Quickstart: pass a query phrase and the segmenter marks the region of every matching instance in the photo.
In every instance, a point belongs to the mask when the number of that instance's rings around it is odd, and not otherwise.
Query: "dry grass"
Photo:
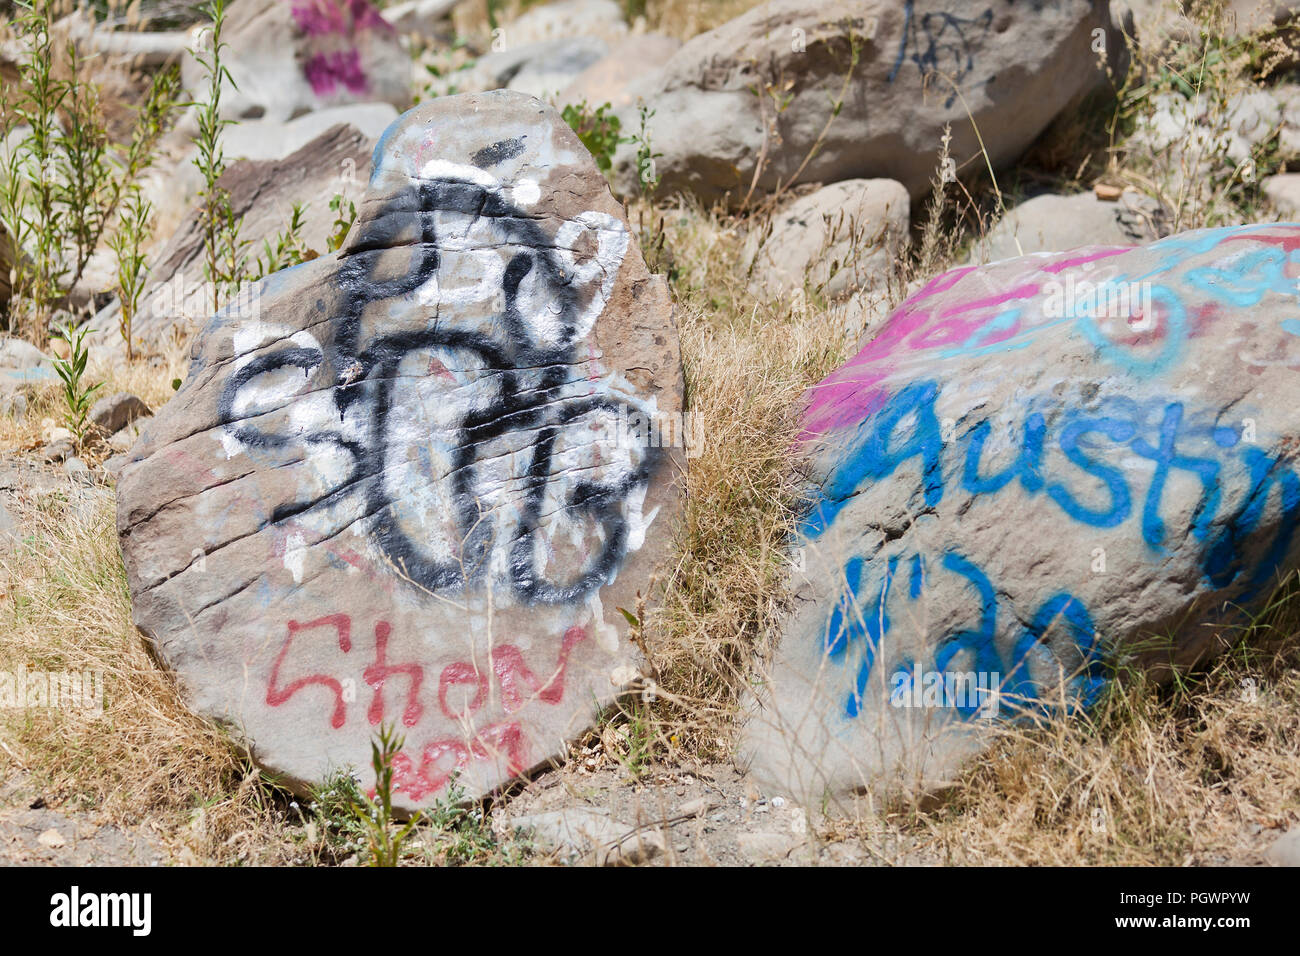
[[[863,806],[859,820],[827,827],[823,838],[859,840],[875,856],[889,863],[938,863],[956,865],[1214,865],[1257,862],[1257,853],[1300,817],[1300,652],[1292,640],[1288,649],[1224,655],[1206,672],[1160,687],[1136,674],[1129,675],[1092,714],[1072,720],[1057,719],[1037,728],[1002,727],[1000,738],[942,797],[884,809]]]
[[[13,673],[22,665],[30,671],[97,672],[103,675],[104,705],[102,713],[80,708],[32,708],[0,713],[5,761],[26,771],[50,805],[75,809],[95,808],[112,821],[129,826],[149,823],[180,860],[286,860],[285,839],[275,832],[274,794],[261,786],[260,776],[246,765],[226,736],[187,711],[168,675],[151,661],[130,621],[130,603],[116,537],[112,495],[80,496],[69,493],[38,498],[23,517],[26,534],[20,545],[0,562],[4,593],[0,608],[0,669]]]

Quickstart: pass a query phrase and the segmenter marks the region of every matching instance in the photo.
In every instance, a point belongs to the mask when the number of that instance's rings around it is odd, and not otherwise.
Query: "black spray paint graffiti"
[[[325,463],[324,493],[276,510],[273,521],[297,518],[359,493],[360,515],[374,544],[412,581],[431,592],[460,591],[502,579],[521,602],[543,604],[580,602],[613,577],[626,551],[638,547],[647,523],[640,510],[657,452],[650,447],[615,447],[608,424],[637,399],[593,374],[594,361],[583,352],[588,333],[604,307],[628,243],[626,229],[613,217],[588,212],[549,233],[489,175],[472,167],[435,163],[366,225],[338,267],[340,313],[325,324],[334,337],[322,346],[308,333],[258,332],[256,344],[278,337],[278,345],[251,358],[231,376],[221,397],[220,414],[229,434],[243,449],[300,447]],[[556,558],[567,538],[571,551]]]
[[[913,0],[906,0],[904,10],[904,25],[896,58],[887,79],[893,83],[906,61],[914,63],[927,83],[935,76],[944,76],[954,85],[945,102],[945,108],[951,108],[957,97],[957,90],[974,69],[971,37],[977,32],[985,35],[994,21],[991,7],[975,17],[965,18],[943,11],[916,14]]]

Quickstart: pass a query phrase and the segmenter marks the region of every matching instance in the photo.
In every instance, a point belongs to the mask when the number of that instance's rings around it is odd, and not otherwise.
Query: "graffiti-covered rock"
[[[626,143],[617,156],[618,186],[634,194],[648,175],[660,177],[660,191],[689,192],[710,201],[726,196],[736,204],[753,190],[771,190],[799,175],[801,182],[831,182],[852,178],[889,178],[902,182],[914,198],[925,192],[936,173],[945,127],[951,126],[951,174],[973,162],[983,167],[982,147],[994,167],[1014,161],[1065,107],[1107,80],[1107,66],[1121,74],[1126,47],[1104,0],[1055,0],[1031,4],[1000,0],[830,0],[771,0],[688,42],[631,99],[643,99],[653,114],[646,129],[656,157],[653,171],[637,167],[647,162],[639,143]],[[623,112],[623,129],[639,131],[638,109]]]
[[[318,781],[343,766],[369,769],[371,735],[389,723],[406,736],[396,764],[398,799],[408,807],[432,802],[457,774],[469,793],[483,793],[556,754],[637,671],[623,613],[649,592],[678,504],[684,382],[667,286],[646,270],[635,238],[590,155],[555,110],[524,94],[498,91],[439,99],[401,116],[381,139],[357,221],[341,251],[273,275],[209,321],[199,336],[185,385],[145,428],[120,474],[118,524],[137,624],[179,680],[193,709],[235,727],[260,763],[291,782]]]
[[[222,34],[224,63],[231,76],[221,93],[222,116],[234,120],[264,119],[286,121],[316,109],[356,102],[386,102],[402,110],[411,102],[409,58],[402,48],[396,31],[368,0],[240,0],[232,5]],[[207,77],[197,57],[190,55],[182,61],[182,78],[186,89],[197,94],[206,88]],[[209,39],[197,32],[195,43],[198,49]]]
[[[1294,459],[1300,439],[1299,225],[1269,224],[1185,233],[1138,248],[1093,247],[956,269],[938,277],[906,300],[852,360],[810,391],[803,428],[817,481],[796,553],[796,609],[788,620],[764,696],[746,731],[755,769],[777,789],[819,800],[858,788],[926,785],[948,779],[999,721],[1025,721],[1046,709],[1089,707],[1101,697],[1114,662],[1150,669],[1158,678],[1220,650],[1299,558],[1300,476]]]

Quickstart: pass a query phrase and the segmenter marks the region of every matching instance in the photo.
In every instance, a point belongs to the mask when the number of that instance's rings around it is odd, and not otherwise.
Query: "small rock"
[[[43,446],[40,453],[43,460],[50,463],[60,463],[73,454],[74,450],[72,440],[68,438],[61,437],[53,440]]]
[[[58,829],[50,828],[41,833],[37,838],[37,842],[43,846],[52,849],[57,849],[66,846],[67,840],[59,833]]]
[[[699,816],[705,814],[717,804],[707,797],[701,797],[686,802],[681,805],[679,812],[683,815],[690,815]]]
[[[647,862],[664,852],[666,845],[664,839],[658,832],[642,830],[628,833],[612,844],[602,848],[597,855],[598,862],[603,866],[639,865]]]
[[[791,834],[766,831],[741,833],[738,837],[738,844],[741,855],[750,862],[755,863],[773,862],[787,858],[793,850],[803,842]]]
[[[1300,826],[1293,826],[1271,846],[1265,854],[1266,859],[1273,865],[1292,867],[1300,866]]]
[[[901,183],[888,179],[861,179],[834,183],[795,201],[773,217],[771,234],[760,242],[756,235],[747,241],[745,257],[753,266],[755,275],[772,293],[785,294],[808,285],[827,298],[836,299],[860,289],[883,286],[900,249],[907,241],[910,197]]]
[[[81,458],[75,456],[71,456],[66,459],[63,464],[63,469],[68,476],[76,480],[88,482],[91,478],[89,468]]]
[[[150,409],[140,398],[128,392],[120,392],[100,399],[91,407],[90,420],[107,435],[114,434],[138,418],[150,414]]]
[[[120,472],[121,468],[126,464],[128,458],[123,454],[115,454],[102,463],[102,467],[107,474],[115,480]]]

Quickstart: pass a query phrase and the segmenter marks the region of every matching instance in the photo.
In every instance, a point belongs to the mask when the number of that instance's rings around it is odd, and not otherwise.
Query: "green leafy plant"
[[[608,176],[612,168],[614,153],[621,140],[621,121],[613,114],[611,104],[607,102],[593,109],[585,100],[578,104],[568,104],[563,108],[562,117],[574,131],[595,160],[599,169]]]
[[[404,738],[389,725],[382,725],[372,741],[372,765],[375,775],[375,796],[370,797],[357,791],[352,804],[354,816],[364,829],[371,865],[378,867],[395,867],[400,859],[404,843],[420,820],[420,814],[413,814],[405,824],[397,826],[392,807],[393,762],[404,746]]]
[[[108,241],[115,254],[117,264],[118,294],[120,309],[118,320],[119,330],[125,343],[127,360],[132,362],[135,356],[132,332],[133,321],[138,309],[146,278],[145,257],[141,249],[151,232],[149,221],[151,205],[136,188],[132,188],[120,211],[118,227]]]
[[[336,194],[330,201],[329,207],[336,215],[331,229],[331,233],[327,239],[327,251],[332,253],[340,249],[356,219],[357,211],[355,205],[352,201],[347,199],[341,194]]]
[[[22,83],[0,86],[0,115],[9,127],[23,129],[0,167],[0,225],[13,241],[12,270],[13,299],[10,306],[9,327],[42,345],[48,333],[48,320],[66,289],[76,285],[128,191],[152,160],[159,139],[177,102],[180,75],[174,67],[156,73],[138,111],[129,144],[121,147],[109,141],[96,82],[88,76],[88,59],[81,55],[75,42],[67,44],[63,75],[54,73],[55,46],[52,39],[53,0],[33,0],[18,5],[20,12],[13,25],[22,55],[19,66]]]
[[[220,106],[223,83],[235,84],[222,59],[222,52],[228,45],[221,38],[226,12],[226,0],[211,0],[202,9],[212,22],[207,34],[210,39],[206,50],[197,51],[194,56],[207,76],[207,99],[197,105],[198,132],[194,141],[198,151],[193,161],[203,177],[200,213],[204,247],[205,275],[210,287],[211,307],[214,312],[219,308],[222,298],[234,294],[245,277],[245,241],[239,238],[241,219],[233,212],[229,191],[218,182],[226,167],[221,141],[222,130],[233,121],[221,119]]]
[[[289,226],[278,234],[274,247],[268,238],[263,240],[264,253],[257,257],[256,266],[252,278],[257,280],[282,269],[298,264],[315,255],[302,243],[303,220],[305,208],[303,203],[293,203]]]
[[[18,3],[21,12],[13,22],[28,56],[18,66],[25,81],[13,94],[5,87],[0,112],[28,129],[11,152],[0,185],[0,218],[19,251],[13,258],[12,297],[24,306],[21,314],[11,301],[11,329],[24,332],[40,346],[45,341],[49,316],[66,270],[62,260],[63,225],[58,206],[58,140],[61,132],[57,114],[67,93],[67,86],[53,75],[52,10],[50,0],[36,0],[28,4]]]
[[[102,387],[102,383],[86,385],[85,374],[89,359],[89,351],[84,341],[89,329],[83,327],[75,332],[69,326],[55,335],[69,346],[68,358],[56,358],[54,362],[55,371],[62,381],[67,408],[64,419],[68,428],[72,433],[78,449],[83,446],[89,427],[88,419],[93,395]]]

